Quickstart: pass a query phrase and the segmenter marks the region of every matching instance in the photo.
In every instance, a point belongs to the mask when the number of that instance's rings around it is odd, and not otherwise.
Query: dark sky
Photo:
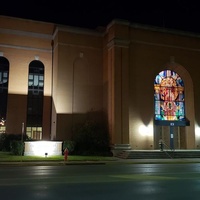
[[[28,0],[24,2],[19,0],[17,1],[6,0],[1,3],[0,10],[0,14],[10,16],[30,19],[61,24],[95,29],[97,26],[105,26],[114,19],[123,19],[135,23],[146,24],[161,27],[175,29],[185,31],[200,33],[200,6],[198,5],[198,1],[190,0],[141,0],[137,1],[133,0],[66,0],[54,0],[56,1],[48,0]]]

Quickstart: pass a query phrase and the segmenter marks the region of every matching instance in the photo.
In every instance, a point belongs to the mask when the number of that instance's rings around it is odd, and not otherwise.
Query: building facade
[[[0,113],[1,121],[0,132],[19,134],[24,131],[29,137],[38,140],[66,140],[71,139],[74,127],[87,120],[94,120],[107,125],[111,139],[111,145],[129,146],[133,149],[158,149],[161,138],[169,148],[182,149],[200,149],[200,116],[199,112],[200,90],[199,68],[200,62],[200,35],[173,30],[135,24],[122,20],[114,20],[104,28],[100,27],[95,30],[91,30],[37,21],[15,18],[0,15]]]

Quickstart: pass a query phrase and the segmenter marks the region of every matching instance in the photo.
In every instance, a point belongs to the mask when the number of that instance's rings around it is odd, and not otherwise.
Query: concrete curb
[[[177,159],[120,159],[109,161],[30,161],[12,162],[1,162],[0,160],[0,166],[54,166],[73,165],[97,165],[116,164],[163,164],[172,164],[191,163],[200,163],[200,158],[179,158]]]
[[[106,164],[106,162],[92,161],[65,161],[67,162],[61,161],[29,161],[13,162],[1,162],[0,160],[0,166],[55,166],[72,165],[98,165],[102,164],[100,165]]]

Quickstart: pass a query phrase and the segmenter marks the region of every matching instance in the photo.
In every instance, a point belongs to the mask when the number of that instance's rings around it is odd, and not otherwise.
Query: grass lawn
[[[9,152],[4,152],[0,151],[0,162],[10,162],[27,161],[62,161],[64,160],[64,156],[63,155],[59,156],[46,156],[48,157],[40,156],[18,156],[14,155]],[[110,161],[115,160],[117,159],[113,157],[95,156],[83,156],[73,155],[69,155],[68,157],[68,161]]]

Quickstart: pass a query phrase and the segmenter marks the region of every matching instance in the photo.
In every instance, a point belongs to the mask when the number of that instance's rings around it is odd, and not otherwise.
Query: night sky
[[[100,26],[105,26],[114,19],[123,19],[135,23],[150,25],[165,28],[200,33],[200,6],[198,5],[198,1],[190,0],[141,0],[137,1],[133,0],[62,0],[56,0],[53,2],[49,0],[28,0],[24,2],[19,0],[17,1],[12,1],[6,0],[1,3],[0,10],[0,14],[10,16],[29,19],[66,25],[94,29]]]

